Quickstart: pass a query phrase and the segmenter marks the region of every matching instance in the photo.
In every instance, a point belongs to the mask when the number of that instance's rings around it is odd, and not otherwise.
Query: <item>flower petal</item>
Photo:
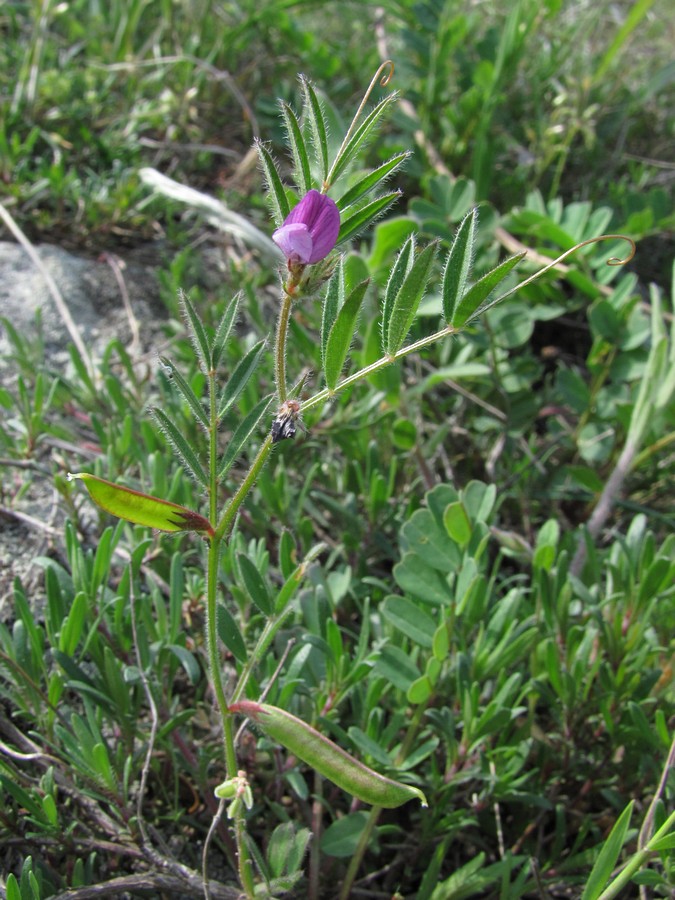
[[[289,261],[308,264],[313,253],[313,241],[306,224],[302,223],[288,223],[288,218],[285,224],[273,233],[272,239],[279,247]]]
[[[308,262],[313,263],[325,258],[335,246],[340,228],[340,217],[338,209],[332,198],[324,197],[325,202],[314,222],[310,227],[310,231],[313,241],[313,250]]]
[[[310,190],[288,215],[283,226],[273,234],[273,238],[289,261],[311,264],[320,261],[328,255],[335,245],[340,227],[339,211],[334,201],[330,198],[316,190]]]

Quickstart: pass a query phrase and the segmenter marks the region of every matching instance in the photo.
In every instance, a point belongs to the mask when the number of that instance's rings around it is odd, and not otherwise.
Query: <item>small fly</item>
[[[286,400],[279,408],[277,415],[272,424],[271,431],[272,442],[275,443],[285,439],[293,439],[297,433],[297,429],[296,425],[303,427],[299,419],[300,409],[300,405],[298,401],[294,400]]]

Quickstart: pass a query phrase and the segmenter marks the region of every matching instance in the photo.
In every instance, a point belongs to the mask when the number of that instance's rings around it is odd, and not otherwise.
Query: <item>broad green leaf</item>
[[[423,610],[409,599],[391,594],[381,605],[380,609],[384,618],[392,625],[404,634],[414,643],[427,648],[432,646],[433,638],[436,628],[434,620]]]
[[[464,546],[470,539],[472,532],[472,525],[464,505],[461,501],[457,501],[448,505],[444,515],[444,523],[449,536],[461,546]]]
[[[303,91],[305,103],[305,113],[309,122],[315,158],[323,181],[325,181],[328,171],[327,127],[323,110],[312,85],[305,77],[301,76],[301,86]]]
[[[380,120],[391,104],[399,98],[397,92],[393,92],[381,100],[367,116],[348,141],[340,150],[332,166],[328,177],[331,184],[335,183],[350,164],[372,135]]]
[[[400,191],[396,190],[375,199],[345,218],[341,218],[341,225],[337,243],[339,244],[349,239],[384,214],[387,210],[400,196]]]
[[[366,280],[354,288],[339,311],[327,339],[324,366],[326,382],[329,389],[334,390],[339,378],[348,352],[355,333],[358,314],[369,283],[370,282]]]
[[[526,254],[523,252],[507,259],[478,280],[465,294],[455,307],[452,320],[448,323],[456,328],[462,327],[472,318],[490,308],[498,299],[488,304],[483,305],[489,295]]]
[[[602,847],[588,879],[586,886],[580,900],[597,900],[604,888],[614,869],[623,846],[632,815],[634,801],[631,801],[623,811],[619,817]]]
[[[426,703],[430,698],[433,691],[433,687],[430,680],[426,674],[425,674],[411,684],[406,694],[406,698],[410,704],[418,705]]]
[[[265,347],[265,340],[257,342],[239,363],[225,385],[219,401],[218,418],[221,419],[234,403],[242,392],[258,365]]]
[[[197,513],[176,504],[120,486],[87,473],[69,473],[68,478],[82,480],[95,503],[100,507],[111,514],[136,524],[169,532],[190,531],[213,533],[213,529],[209,521]]]
[[[181,664],[187,675],[191,684],[197,684],[201,676],[201,670],[196,658],[191,652],[184,647],[176,644],[169,644],[167,648],[175,655]]]
[[[162,365],[166,370],[170,371],[170,379],[180,391],[198,420],[203,427],[208,430],[209,426],[208,417],[206,412],[202,404],[195,394],[192,388],[179,371],[168,358],[161,356],[159,358]]]
[[[345,296],[345,282],[344,257],[341,257],[333,274],[328,283],[322,313],[321,341],[322,363],[325,369],[326,347],[329,335],[339,311],[344,304]]]
[[[192,342],[203,371],[205,374],[209,372],[211,361],[211,357],[208,340],[202,323],[194,306],[185,292],[180,291],[179,295],[181,304],[185,317]]]
[[[221,356],[228,339],[237,316],[239,305],[241,298],[241,293],[237,293],[227,306],[220,321],[215,335],[213,340],[212,351],[212,369],[217,369]]]
[[[194,451],[183,435],[163,411],[157,407],[151,410],[161,429],[181,461],[196,480],[204,486],[208,485],[208,479],[206,473]]]
[[[256,428],[272,402],[272,397],[265,397],[251,410],[239,425],[230,439],[219,466],[218,477],[222,478],[230,468]]]
[[[248,660],[248,656],[245,644],[238,626],[232,615],[224,604],[220,603],[217,608],[216,620],[218,635],[223,644],[229,649],[239,663],[244,663]]]
[[[294,110],[287,103],[281,102],[281,109],[287,136],[287,143],[291,151],[293,162],[293,179],[300,194],[304,196],[312,187],[311,175],[307,149],[301,128]]]
[[[451,323],[458,303],[463,295],[472,265],[477,214],[475,209],[466,215],[460,225],[448,257],[442,281],[443,315],[447,324]]]
[[[413,681],[420,677],[420,673],[415,664],[403,650],[393,645],[387,645],[382,648],[373,669],[373,674],[384,678],[399,690],[406,692]]]
[[[395,155],[389,160],[360,179],[336,201],[339,210],[343,210],[380,185],[396,171],[410,156],[410,152],[406,151]]]
[[[394,576],[399,587],[415,598],[433,605],[445,605],[449,603],[451,594],[447,581],[440,572],[426,564],[423,558],[414,553],[405,553],[401,561],[394,566]]]
[[[260,573],[255,565],[249,557],[242,553],[237,553],[237,559],[238,565],[247,591],[251,599],[257,608],[266,616],[272,615],[272,605],[267,587]]]
[[[439,245],[435,242],[423,249],[415,260],[394,300],[389,321],[383,323],[383,332],[386,342],[385,353],[392,356],[400,349],[410,329],[426,287]]]
[[[334,821],[322,834],[320,843],[322,852],[330,856],[341,858],[347,858],[353,856],[357,849],[362,834],[368,822],[368,813],[361,811],[349,813]]]
[[[267,194],[275,224],[280,228],[290,211],[290,205],[277,168],[271,153],[259,139],[255,145],[260,159],[267,188]]]
[[[449,653],[450,645],[448,629],[448,625],[444,620],[436,630],[433,637],[432,646],[434,658],[440,662],[444,662]]]
[[[407,451],[411,451],[417,442],[417,430],[415,424],[410,420],[399,416],[394,422],[391,429],[391,439],[396,448]]]

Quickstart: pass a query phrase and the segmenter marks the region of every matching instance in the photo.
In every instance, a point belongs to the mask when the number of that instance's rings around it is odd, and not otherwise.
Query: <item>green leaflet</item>
[[[247,591],[251,599],[257,608],[266,616],[272,615],[272,603],[267,587],[263,578],[257,567],[251,559],[242,552],[237,555],[237,561],[242,578]]]
[[[341,147],[328,175],[329,184],[335,183],[347,168],[364,145],[372,135],[380,120],[391,104],[398,100],[398,94],[393,92],[382,99],[368,115],[354,133],[346,144]]]
[[[447,323],[456,328],[461,328],[472,318],[499,302],[500,297],[482,306],[488,296],[525,255],[524,251],[505,260],[492,270],[480,278],[464,295],[456,305],[452,313],[453,319]]]
[[[222,479],[234,462],[251,435],[254,431],[271,403],[272,398],[268,396],[262,399],[246,416],[236,429],[230,440],[219,464],[218,477]]]
[[[354,335],[359,311],[370,280],[366,280],[357,285],[350,293],[337,315],[328,335],[325,350],[324,368],[327,385],[331,390],[335,389]]]
[[[326,348],[329,334],[339,311],[345,303],[345,285],[344,258],[341,257],[331,278],[328,283],[322,313],[321,343],[322,362],[325,368]]]
[[[209,423],[207,414],[202,404],[195,394],[191,387],[179,371],[167,357],[160,356],[159,360],[174,384],[178,388],[190,407],[195,416],[202,426],[208,431]]]
[[[205,471],[194,450],[179,430],[162,410],[154,407],[152,411],[162,431],[173,448],[178,457],[195,479],[205,487],[208,483],[208,479]]]
[[[472,209],[465,217],[460,225],[448,257],[442,280],[443,313],[446,323],[451,324],[458,304],[462,298],[472,265],[477,213],[476,209]]]
[[[423,249],[414,260],[401,285],[383,316],[383,332],[384,352],[388,355],[393,355],[400,349],[410,329],[426,287],[435,258],[438,246],[438,242],[434,242]]]
[[[276,165],[270,152],[261,141],[256,141],[255,145],[259,156],[268,190],[268,196],[275,224],[280,227],[290,211],[290,206]]]
[[[390,320],[395,299],[402,286],[404,281],[412,266],[415,250],[415,233],[409,235],[399,253],[393,266],[386,286],[383,303],[382,350],[386,353],[386,341],[387,325]]]
[[[634,801],[630,801],[617,820],[602,847],[590,874],[584,890],[581,896],[581,900],[596,900],[601,894],[615,867],[623,846],[630,823],[634,805]]]
[[[136,524],[170,532],[190,531],[203,532],[212,535],[213,529],[209,521],[198,513],[181,506],[113,483],[87,473],[68,473],[68,480],[78,479],[83,481],[91,497],[98,506],[111,514]]]
[[[409,157],[410,153],[406,151],[395,155],[389,160],[359,180],[336,201],[339,210],[343,210],[380,185],[396,171]]]
[[[235,295],[227,306],[220,321],[215,335],[213,340],[211,365],[213,369],[217,369],[219,361],[230,334],[236,318],[241,298],[241,291]]]
[[[400,191],[396,190],[379,197],[372,201],[349,216],[341,217],[341,226],[337,241],[339,245],[350,238],[369,225],[376,219],[384,214],[387,210],[400,197]]]
[[[238,364],[224,387],[219,401],[218,414],[219,421],[223,417],[240,395],[257,367],[265,347],[264,339],[254,345]]]
[[[308,119],[312,136],[313,149],[322,180],[325,181],[328,170],[328,151],[326,122],[322,108],[312,85],[305,77],[301,76],[301,86],[303,91],[305,103],[305,113]]]
[[[306,144],[295,111],[286,103],[281,101],[281,110],[287,135],[287,142],[293,158],[293,178],[301,196],[307,193],[312,187],[311,173]]]
[[[194,348],[204,373],[209,371],[211,359],[210,354],[210,350],[207,338],[204,328],[195,308],[187,295],[181,290],[180,295],[181,304],[186,319]]]

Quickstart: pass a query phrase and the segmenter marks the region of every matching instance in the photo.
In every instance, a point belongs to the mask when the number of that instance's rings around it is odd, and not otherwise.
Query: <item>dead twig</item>
[[[102,897],[111,896],[121,896],[124,892],[149,893],[157,896],[161,891],[181,896],[202,897],[201,878],[197,877],[197,883],[192,879],[185,879],[163,873],[146,873],[118,877],[105,882],[65,891],[54,896],[51,900],[97,900]],[[237,900],[240,896],[240,891],[218,883],[211,883],[213,900]]]

